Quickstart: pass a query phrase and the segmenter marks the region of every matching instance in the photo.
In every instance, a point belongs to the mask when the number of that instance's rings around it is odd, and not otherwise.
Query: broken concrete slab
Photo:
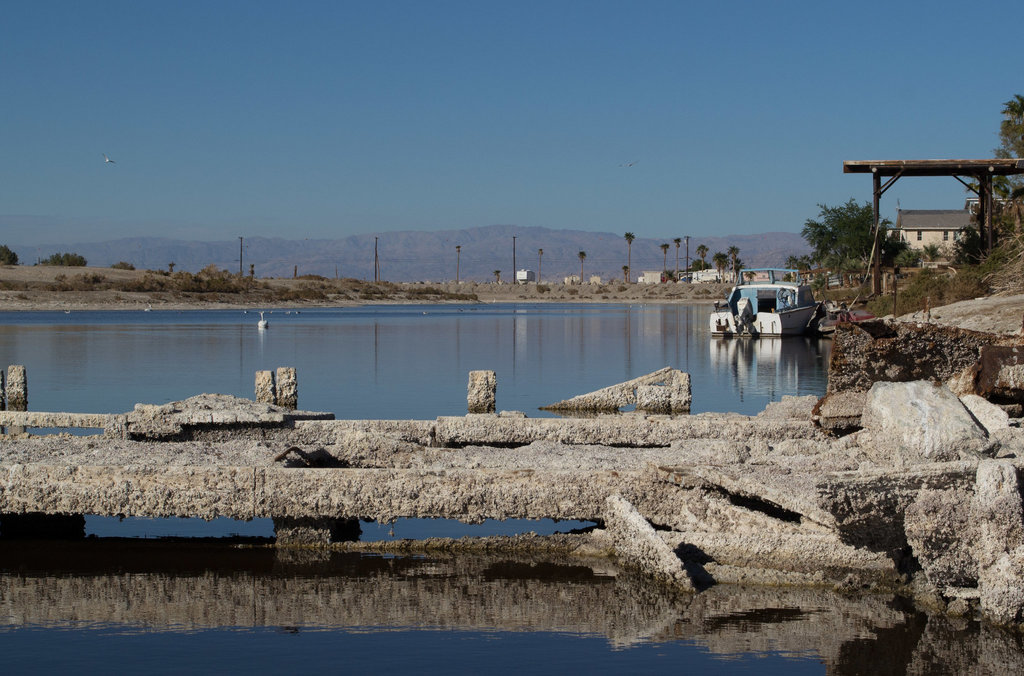
[[[839,433],[844,433],[860,428],[864,409],[867,399],[867,392],[848,390],[828,394],[817,403],[813,410],[814,420],[824,429]]]
[[[1009,416],[1004,409],[980,396],[975,394],[960,395],[961,401],[971,414],[989,435],[1009,427]]]
[[[562,411],[617,411],[624,407],[638,404],[637,389],[644,386],[659,385],[669,389],[663,391],[644,390],[645,403],[649,405],[662,406],[657,402],[667,401],[671,412],[689,412],[691,398],[689,375],[672,367],[666,367],[645,375],[589,393],[579,395],[541,408],[545,410]]]
[[[607,497],[604,520],[619,560],[625,564],[638,569],[653,577],[691,591],[695,590],[693,581],[672,549],[659,536],[647,520],[630,503],[620,496],[615,495]]]

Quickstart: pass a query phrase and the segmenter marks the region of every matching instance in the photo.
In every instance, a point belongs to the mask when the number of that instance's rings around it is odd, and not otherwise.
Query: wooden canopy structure
[[[874,249],[872,265],[873,293],[877,295],[881,292],[879,225],[879,207],[881,195],[900,178],[906,176],[951,176],[979,196],[978,229],[990,252],[993,245],[992,206],[992,177],[1024,174],[1024,160],[1015,158],[994,158],[988,159],[846,161],[842,164],[844,173],[871,173],[873,181]],[[977,182],[977,186],[972,185],[969,181]]]

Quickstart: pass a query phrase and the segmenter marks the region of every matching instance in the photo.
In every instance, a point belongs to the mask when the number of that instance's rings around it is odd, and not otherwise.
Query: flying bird
[[[634,166],[637,162],[638,161],[630,161],[632,162],[623,163],[618,166],[622,167],[626,167],[626,168]]]
[[[110,158],[104,152],[103,154],[103,158],[104,156],[105,163],[109,163],[113,164],[116,163],[115,161]]]

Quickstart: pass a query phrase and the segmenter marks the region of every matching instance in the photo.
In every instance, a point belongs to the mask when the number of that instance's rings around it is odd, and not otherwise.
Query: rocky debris
[[[975,366],[983,346],[1019,346],[1023,344],[1020,337],[993,334],[929,324],[879,320],[838,325],[833,338],[833,347],[829,364],[828,393],[850,390],[865,391],[876,381],[901,382],[919,380],[937,380],[945,382]]]
[[[779,401],[769,402],[764,410],[756,416],[761,419],[790,420],[806,421],[812,418],[813,412],[819,399],[813,395],[800,396],[784,395]]]
[[[986,434],[956,396],[947,387],[928,382],[875,382],[868,392],[862,418],[862,425],[871,435],[872,454],[876,460],[899,466],[923,462],[943,462],[970,456],[980,456],[991,450],[992,445]]]
[[[496,372],[489,370],[469,371],[469,378],[467,398],[468,413],[494,413],[496,409]]]
[[[978,361],[967,370],[961,380],[964,389],[1000,403],[1021,405],[1024,401],[1024,343],[1011,345],[984,345],[980,347]]]
[[[638,569],[651,576],[687,590],[695,590],[693,581],[683,566],[681,560],[656,532],[647,520],[627,501],[620,496],[614,495],[606,499],[605,523],[619,561]]]
[[[999,625],[1009,625],[1024,622],[1024,566],[1024,545],[1003,554],[990,566],[984,570],[979,581],[981,592],[980,598],[982,611],[987,619]]]
[[[552,404],[541,408],[545,410],[562,411],[616,411],[628,406],[636,406],[638,410],[663,413],[680,413],[690,411],[691,391],[689,374],[670,367],[665,367],[649,374]]]

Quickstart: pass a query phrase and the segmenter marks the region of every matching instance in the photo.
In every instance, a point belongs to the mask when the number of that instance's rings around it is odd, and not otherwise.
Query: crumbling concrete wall
[[[684,413],[690,410],[691,399],[690,380],[689,375],[671,367],[666,367],[654,372],[627,381],[542,407],[543,409],[557,411],[616,411],[628,406],[636,406],[638,410],[662,413]]]

